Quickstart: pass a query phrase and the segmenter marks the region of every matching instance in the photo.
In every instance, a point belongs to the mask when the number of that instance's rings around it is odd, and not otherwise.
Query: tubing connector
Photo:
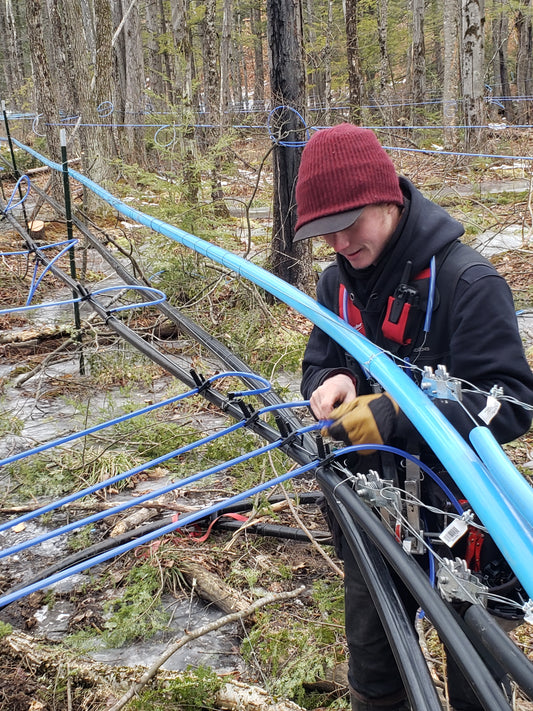
[[[190,373],[197,387],[198,395],[211,386],[211,382],[208,380],[206,380],[204,376],[198,373],[194,369],[190,369]]]
[[[437,572],[437,586],[442,598],[451,603],[459,601],[472,603],[475,604],[480,603],[486,606],[486,595],[488,591],[488,587],[482,584],[478,578],[468,569],[466,561],[457,557],[454,561],[447,559],[443,559]]]
[[[435,371],[429,366],[424,366],[424,374],[421,383],[421,389],[430,397],[436,399],[443,399],[461,401],[462,397],[461,384],[459,380],[450,377],[444,365],[438,365]]]

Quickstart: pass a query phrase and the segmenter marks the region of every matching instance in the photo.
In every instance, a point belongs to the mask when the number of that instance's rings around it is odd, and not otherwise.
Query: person
[[[302,152],[296,188],[297,221],[294,240],[320,237],[336,252],[336,260],[323,271],[317,283],[317,301],[339,315],[408,370],[419,385],[425,367],[444,366],[450,376],[465,383],[461,404],[454,398],[433,401],[464,438],[475,424],[488,425],[498,442],[506,443],[524,434],[531,425],[531,411],[519,404],[533,402],[533,376],[525,356],[509,287],[488,260],[460,241],[464,227],[442,208],[428,199],[407,179],[397,175],[394,164],[372,130],[345,123],[315,132]],[[436,470],[457,496],[462,496],[433,453],[389,395],[368,378],[363,367],[326,333],[314,326],[303,356],[301,391],[317,419],[329,421],[329,435],[348,444],[383,443],[414,453]],[[395,711],[409,708],[401,677],[371,597],[344,538],[336,531],[337,549],[345,564],[345,624],[349,655],[349,684],[353,711],[376,709]],[[456,711],[472,711],[483,708],[449,655],[448,682],[451,703]],[[352,470],[368,471],[369,467],[382,472],[391,462],[376,451],[366,452],[349,462]],[[446,497],[430,477],[421,480],[421,500],[432,506],[446,507]],[[398,585],[407,611],[414,618],[418,604]],[[397,458],[393,466],[400,485],[406,476]],[[483,546],[491,558],[495,548],[485,540]],[[483,575],[483,560],[474,559]],[[442,526],[442,517],[428,524]]]

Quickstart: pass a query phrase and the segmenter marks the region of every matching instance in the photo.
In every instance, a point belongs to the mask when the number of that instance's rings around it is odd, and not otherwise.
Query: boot
[[[369,698],[364,696],[350,687],[350,691],[351,707],[352,711],[410,711],[410,705],[406,697],[403,689],[397,693],[386,696],[375,698]]]

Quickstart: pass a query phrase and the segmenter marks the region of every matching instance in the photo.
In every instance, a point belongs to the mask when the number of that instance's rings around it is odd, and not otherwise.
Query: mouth
[[[343,255],[347,260],[351,260],[357,257],[360,253],[362,251],[361,248],[360,248],[348,254],[343,254]]]

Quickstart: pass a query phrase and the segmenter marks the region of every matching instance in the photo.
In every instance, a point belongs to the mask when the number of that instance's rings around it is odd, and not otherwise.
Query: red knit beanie
[[[297,220],[294,241],[339,231],[348,227],[357,219],[363,207],[369,204],[388,203],[403,205],[403,197],[394,165],[373,132],[345,122],[334,127],[317,131],[303,149],[296,188]]]

